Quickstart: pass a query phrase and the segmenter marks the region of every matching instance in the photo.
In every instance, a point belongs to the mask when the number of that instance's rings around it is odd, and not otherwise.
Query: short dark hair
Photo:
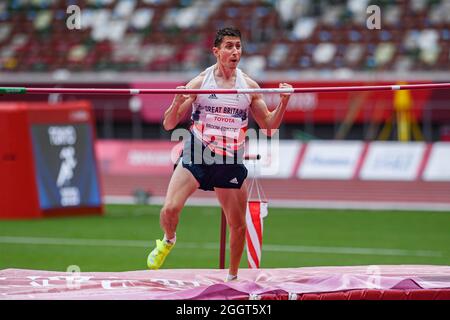
[[[241,38],[241,33],[239,29],[231,27],[227,27],[225,28],[219,29],[216,34],[216,36],[214,42],[214,47],[215,47],[219,48],[225,36],[228,36]]]

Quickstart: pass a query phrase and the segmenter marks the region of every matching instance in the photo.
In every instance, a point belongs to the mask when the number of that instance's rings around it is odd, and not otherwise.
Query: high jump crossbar
[[[99,94],[128,95],[151,94],[242,94],[254,94],[259,93],[263,94],[280,93],[300,93],[323,92],[379,91],[413,90],[428,89],[450,89],[450,83],[424,83],[420,84],[407,84],[363,86],[304,87],[305,88],[264,88],[224,89],[146,89],[130,88],[126,89],[120,88],[48,88],[26,87],[0,87],[0,94]]]

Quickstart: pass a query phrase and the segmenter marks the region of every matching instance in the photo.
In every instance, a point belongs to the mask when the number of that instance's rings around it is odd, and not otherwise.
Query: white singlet
[[[193,109],[192,116],[193,124],[191,129],[194,137],[200,140],[204,145],[209,147],[213,152],[223,155],[232,156],[240,149],[244,147],[246,130],[248,125],[248,110],[251,103],[251,97],[247,94],[199,94],[192,105]],[[220,89],[215,81],[214,72],[215,65],[205,69],[206,73],[200,89]],[[249,88],[240,69],[236,69],[236,79],[234,88]]]

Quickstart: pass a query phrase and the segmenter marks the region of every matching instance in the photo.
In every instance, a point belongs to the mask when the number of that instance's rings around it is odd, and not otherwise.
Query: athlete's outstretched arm
[[[164,115],[163,126],[165,130],[173,130],[191,107],[196,98],[196,95],[189,95],[177,94],[169,108],[165,111]],[[176,89],[196,89],[200,88],[203,79],[201,74],[195,78],[190,81],[186,86],[180,86]]]
[[[290,92],[285,94],[281,94],[281,99],[279,105],[273,111],[269,111],[267,106],[263,98],[262,94],[257,94],[253,95],[252,102],[250,107],[252,113],[255,120],[262,129],[278,129],[282,121],[284,113],[287,107],[290,97]],[[286,83],[280,83],[279,88],[292,88],[292,86]],[[259,89],[259,85],[254,83],[255,87]]]

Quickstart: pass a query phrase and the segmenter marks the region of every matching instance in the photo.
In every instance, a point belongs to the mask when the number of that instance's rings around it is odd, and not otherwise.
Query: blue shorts
[[[195,178],[200,183],[199,189],[207,191],[213,191],[215,187],[220,188],[240,189],[242,185],[247,177],[248,171],[244,164],[197,164],[189,163],[187,164],[182,161],[183,167],[190,171]]]
[[[207,191],[213,191],[215,187],[220,188],[240,189],[249,172],[243,163],[243,150],[238,153],[232,158],[216,158],[216,154],[211,154],[212,158],[208,158],[204,151],[206,147],[191,134],[190,139],[186,139],[180,159],[183,167],[190,171],[195,178],[200,183],[199,189]],[[196,155],[201,159],[200,163],[196,162]]]

